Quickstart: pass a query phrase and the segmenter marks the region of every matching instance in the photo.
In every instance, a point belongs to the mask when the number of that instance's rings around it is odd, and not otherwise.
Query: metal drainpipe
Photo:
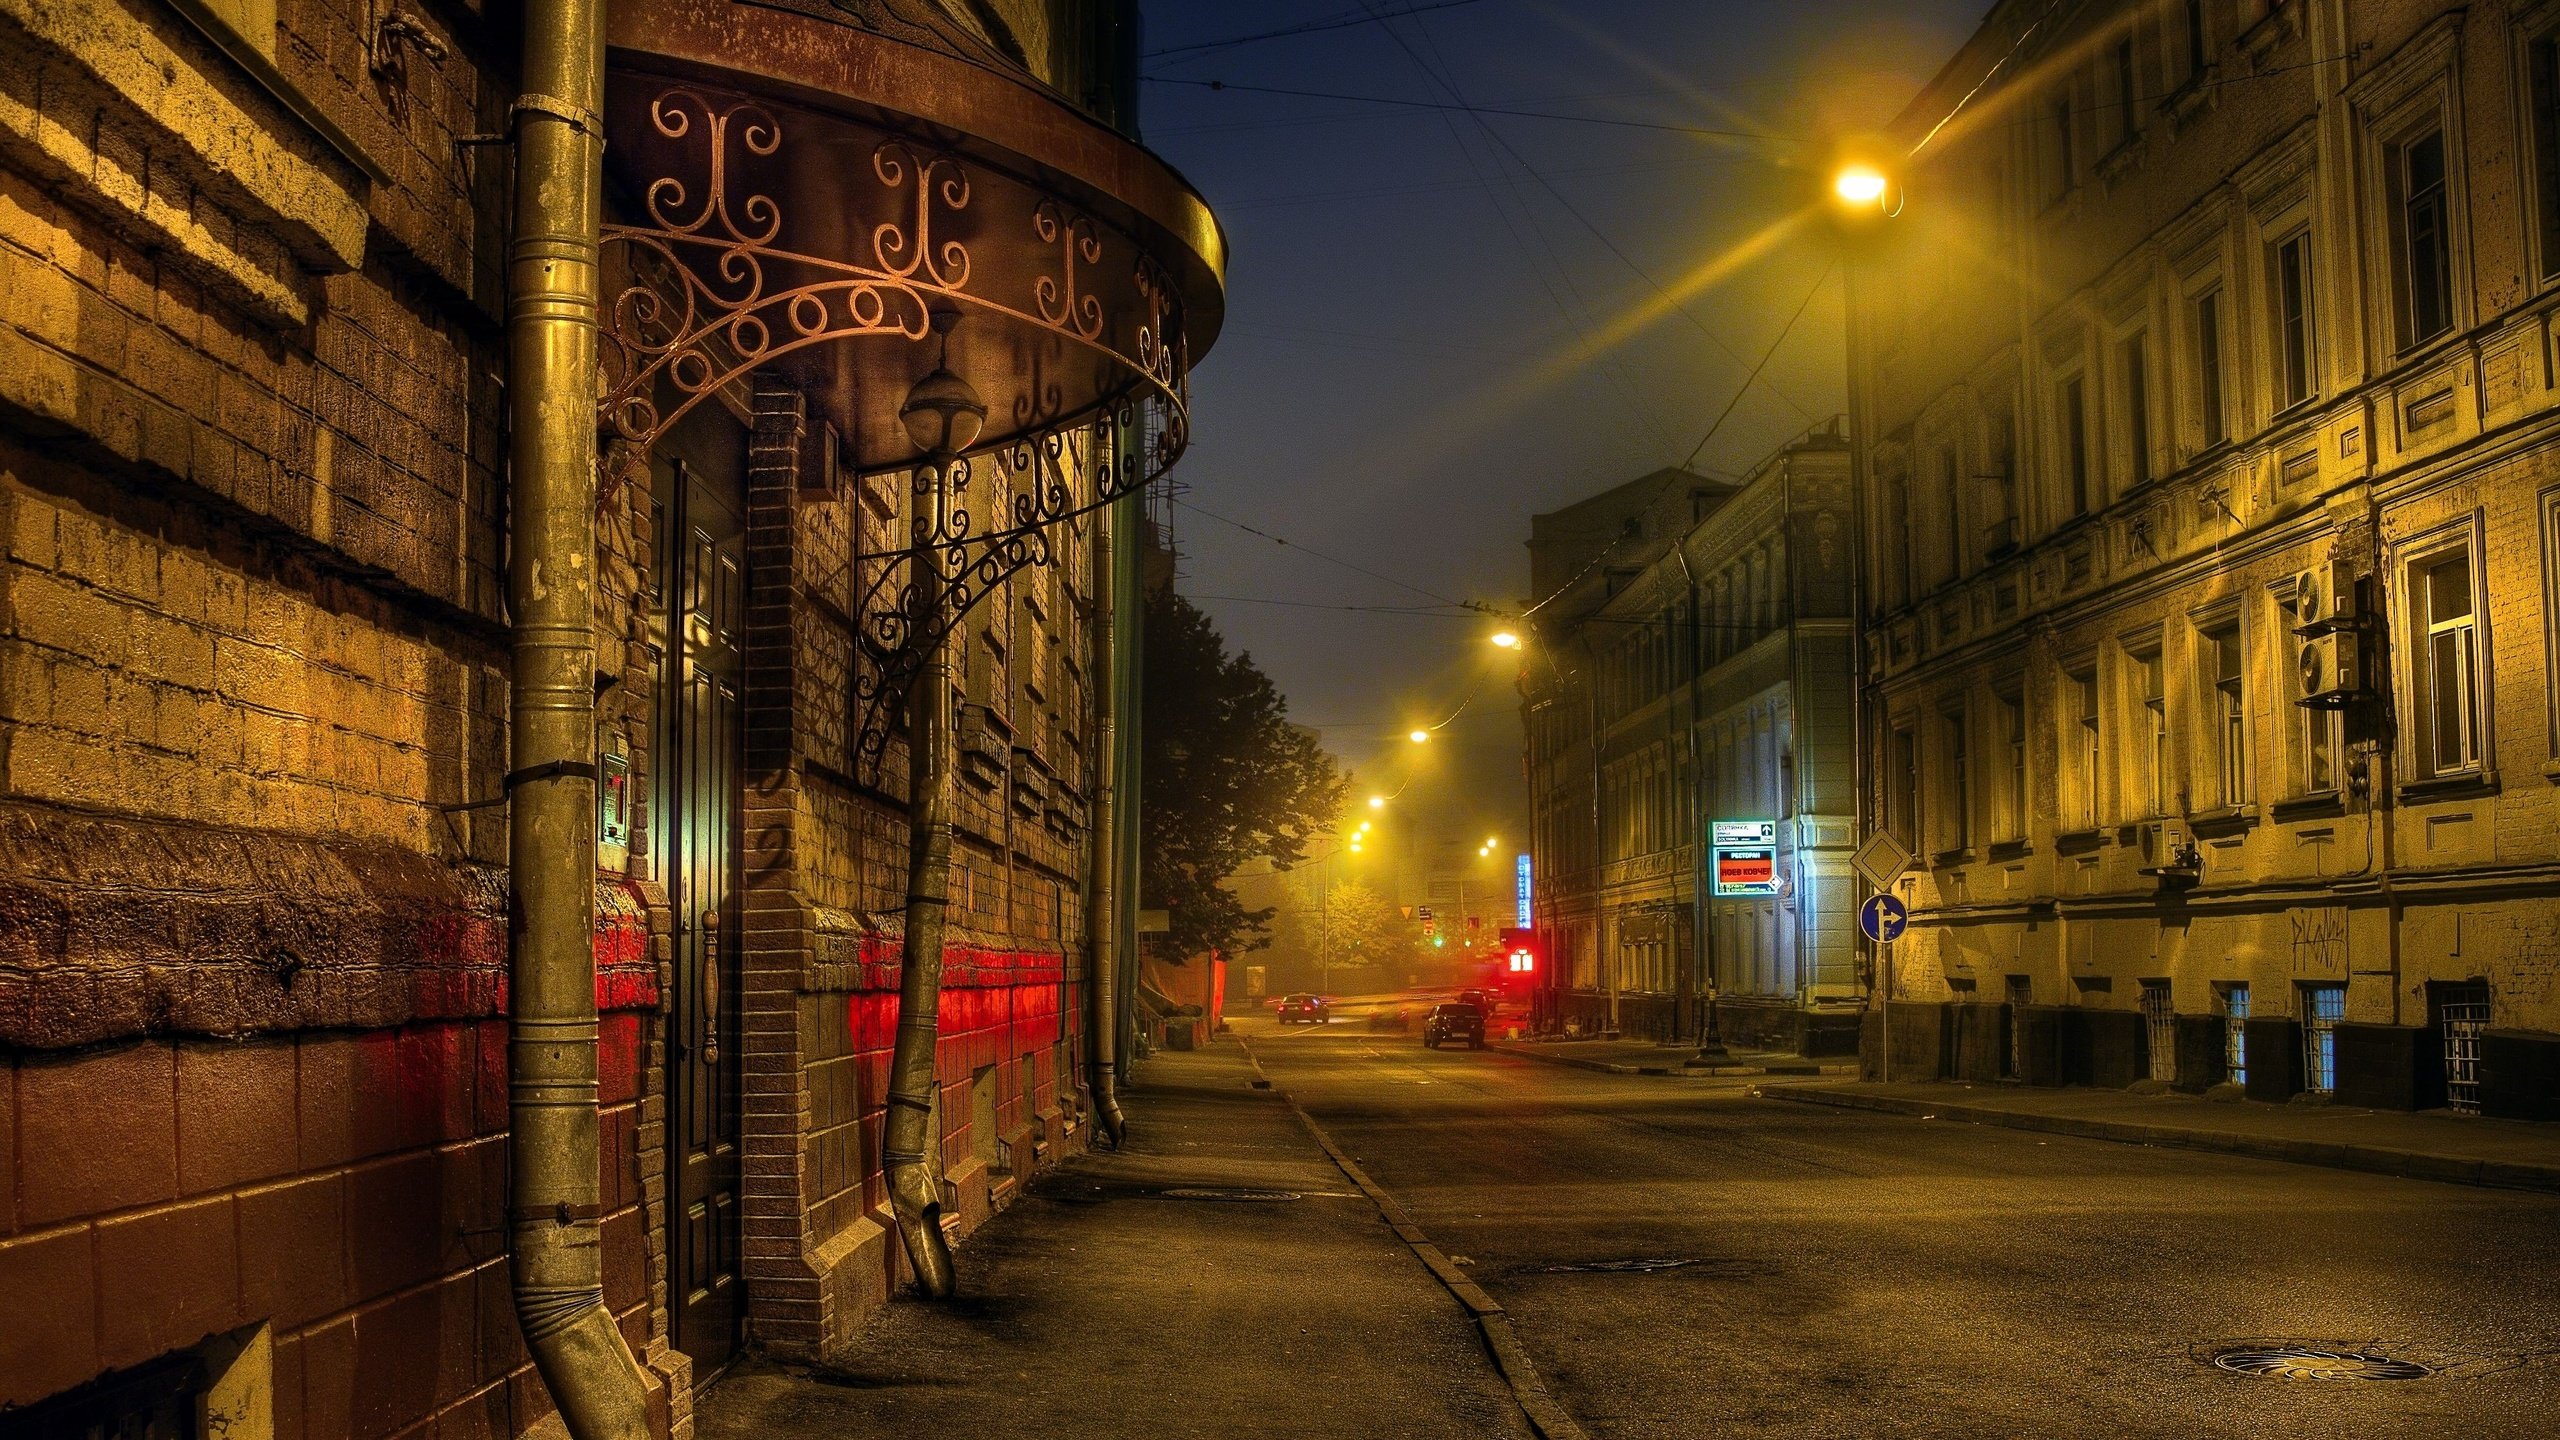
[[[1088,874],[1091,896],[1086,921],[1089,938],[1088,1085],[1101,1135],[1116,1151],[1124,1140],[1126,1125],[1117,1090],[1119,965],[1117,860],[1120,802],[1116,792],[1119,774],[1115,626],[1120,599],[1117,593],[1116,549],[1121,526],[1116,505],[1101,508],[1092,536],[1095,605],[1090,635],[1095,669],[1103,678],[1096,710],[1096,780]]]
[[[1144,598],[1141,547],[1143,515],[1141,494],[1134,492],[1117,501],[1113,538],[1113,672],[1116,755],[1113,783],[1121,802],[1115,817],[1115,1012],[1117,1047],[1114,1057],[1115,1077],[1125,1082],[1136,1039],[1134,997],[1137,985],[1141,829],[1139,807]],[[1134,432],[1123,432],[1122,443],[1137,443]]]
[[[593,949],[595,862],[593,741],[597,331],[605,12],[597,0],[535,0],[524,8],[522,94],[516,106],[515,228],[508,261],[511,683],[510,744],[510,1231],[514,1300],[525,1344],[575,1440],[637,1440],[648,1435],[647,1383],[605,1303],[600,1226],[598,1036]]]
[[[899,1018],[891,1066],[883,1158],[892,1208],[920,1295],[945,1300],[957,1291],[953,1262],[943,1227],[937,1115],[938,1006],[947,918],[953,820],[952,785],[956,747],[952,694],[955,683],[951,636],[946,630],[930,645],[908,701],[910,871],[905,910]],[[920,624],[938,612],[944,587],[937,551],[929,545],[918,550],[915,601]],[[932,472],[933,536],[948,534],[952,457],[940,453],[925,462]]]

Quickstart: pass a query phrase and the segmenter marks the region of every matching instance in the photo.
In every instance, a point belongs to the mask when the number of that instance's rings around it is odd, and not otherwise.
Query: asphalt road
[[[1557,1395],[1594,1437],[1915,1436],[2547,1437],[2560,1434],[2560,1199],[1785,1103],[1753,1095],[1753,1081],[1611,1076],[1488,1052],[1426,1051],[1414,1037],[1240,1021],[1262,1065],[1504,1305]],[[2208,1363],[2222,1349],[2269,1341],[2379,1351],[2439,1368],[2422,1380],[2323,1380],[2236,1376]]]

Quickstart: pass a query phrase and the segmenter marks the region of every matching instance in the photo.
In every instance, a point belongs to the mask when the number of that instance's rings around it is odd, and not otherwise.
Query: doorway
[[[744,612],[743,475],[747,432],[715,403],[699,406],[661,441],[652,465],[659,510],[656,637],[663,649],[650,829],[672,916],[673,984],[667,999],[670,1215],[667,1240],[671,1339],[695,1362],[696,1379],[708,1381],[735,1353],[741,1324],[740,1073],[737,1014],[743,727],[741,626]]]

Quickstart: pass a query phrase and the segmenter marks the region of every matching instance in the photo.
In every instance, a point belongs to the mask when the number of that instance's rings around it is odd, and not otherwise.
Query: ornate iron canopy
[[[699,85],[632,77],[608,102],[609,163],[630,219],[603,227],[609,283],[600,425],[641,454],[694,406],[758,373],[781,373],[807,396],[857,475],[908,474],[913,492],[904,549],[872,559],[858,611],[864,657],[855,679],[861,761],[876,769],[925,654],[955,630],[976,603],[1023,567],[1052,561],[1060,522],[1119,499],[1171,465],[1185,448],[1188,349],[1181,301],[1163,267],[1134,234],[1009,166],[963,152],[964,137],[920,133]],[[946,464],[924,464],[898,415],[911,384],[940,363],[962,376],[989,402],[984,441]],[[917,585],[927,564],[942,583]]]

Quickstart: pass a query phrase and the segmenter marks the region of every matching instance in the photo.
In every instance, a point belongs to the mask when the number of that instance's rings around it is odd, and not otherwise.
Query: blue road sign
[[[1907,907],[1895,895],[1879,894],[1868,899],[1860,908],[1859,917],[1862,930],[1872,940],[1881,944],[1893,943],[1905,931],[1908,919]]]

